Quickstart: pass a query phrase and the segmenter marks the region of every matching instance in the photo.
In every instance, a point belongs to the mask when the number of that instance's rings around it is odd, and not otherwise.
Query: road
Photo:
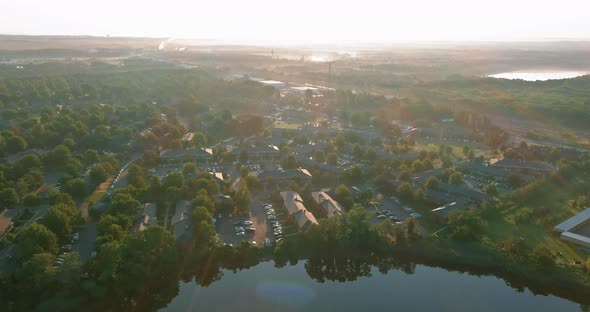
[[[72,250],[78,252],[80,256],[80,261],[83,263],[87,261],[91,256],[92,252],[94,249],[94,241],[97,235],[96,222],[91,222],[84,225],[78,232],[80,236],[79,240],[73,246]]]

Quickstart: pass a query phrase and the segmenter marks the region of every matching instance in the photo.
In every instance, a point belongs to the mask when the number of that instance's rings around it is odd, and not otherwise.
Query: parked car
[[[253,227],[246,227],[245,230],[246,233],[255,233],[255,228]]]
[[[235,227],[235,232],[244,232],[244,228],[242,227]]]
[[[252,221],[247,220],[242,222],[243,225],[250,226],[254,224]]]
[[[271,245],[271,243],[269,239],[267,238],[265,238],[265,243],[264,243],[266,247],[270,247]]]
[[[382,214],[381,214],[377,215],[378,220],[379,219],[383,219],[387,217],[386,216]]]
[[[239,231],[241,232],[236,232],[236,236],[241,236],[245,235],[245,232],[243,231]]]

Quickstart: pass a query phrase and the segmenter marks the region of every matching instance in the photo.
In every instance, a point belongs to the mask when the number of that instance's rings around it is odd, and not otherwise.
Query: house
[[[251,159],[267,159],[272,160],[280,158],[280,152],[278,147],[274,145],[270,144],[259,145],[249,144],[243,144],[231,150],[231,154],[235,157],[238,158],[242,153],[246,153],[247,157]]]
[[[319,94],[319,89],[315,87],[305,86],[295,86],[289,88],[289,92],[299,95],[305,95],[308,91],[315,95]]]
[[[284,207],[289,215],[295,222],[297,226],[300,231],[304,231],[312,225],[318,223],[316,219],[312,213],[308,211],[304,205],[303,200],[297,192],[291,191],[283,191],[285,192],[280,192],[283,202]]]
[[[558,233],[560,233],[560,238],[563,240],[588,248],[590,248],[590,207],[557,225],[553,229]]]
[[[206,148],[201,148],[197,149],[192,149],[188,150],[180,149],[172,149],[164,150],[160,152],[160,158],[165,161],[175,162],[178,161],[207,161],[211,159],[213,153],[212,149]]]
[[[146,229],[151,226],[158,224],[156,215],[156,211],[157,207],[155,203],[146,203],[142,205],[142,206],[137,218],[135,219],[132,227],[132,231],[136,232],[140,232]]]
[[[280,81],[270,80],[262,80],[258,82],[266,86],[270,86],[276,88],[282,88],[286,86],[286,83]]]
[[[315,203],[321,207],[327,217],[331,217],[342,214],[344,210],[342,206],[330,196],[326,193],[322,191],[318,192],[312,192],[311,195]]]
[[[175,212],[173,218],[172,216],[171,225],[173,230],[173,234],[176,239],[178,243],[185,243],[191,240],[193,232],[192,229],[192,224],[190,219],[191,215],[191,210],[190,203],[185,200],[181,200],[176,203]]]
[[[531,161],[503,158],[505,159],[495,159],[490,162],[491,165],[498,168],[507,169],[523,169],[547,173],[554,171],[555,167],[548,163],[539,161]]]
[[[210,172],[211,175],[219,182],[224,182],[224,180],[223,173],[219,172]]]

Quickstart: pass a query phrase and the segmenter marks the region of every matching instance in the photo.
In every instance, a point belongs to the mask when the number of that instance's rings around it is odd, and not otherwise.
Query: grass
[[[578,248],[560,239],[557,235],[553,234],[553,226],[574,215],[581,210],[570,205],[570,200],[576,199],[581,190],[590,189],[590,177],[578,177],[566,182],[559,180],[551,179],[537,183],[533,187],[538,188],[540,196],[535,198],[534,202],[528,201],[524,204],[516,203],[508,200],[503,206],[499,207],[503,212],[496,218],[489,220],[486,235],[493,241],[499,241],[512,237],[522,237],[527,247],[532,249],[538,246],[546,246],[555,256],[556,263],[564,265],[572,265],[575,260],[584,262],[588,256],[588,252]],[[534,214],[536,209],[543,209],[544,214],[539,217]],[[518,216],[527,210],[533,211],[533,215]]]

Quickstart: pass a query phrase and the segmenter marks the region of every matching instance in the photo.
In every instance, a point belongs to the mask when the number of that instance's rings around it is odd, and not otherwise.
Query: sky
[[[93,0],[2,0],[0,18],[0,34],[126,36],[209,39],[229,41],[261,41],[315,43],[420,41],[504,41],[562,39],[590,39],[590,0],[388,0],[307,0],[291,1],[269,0]]]

